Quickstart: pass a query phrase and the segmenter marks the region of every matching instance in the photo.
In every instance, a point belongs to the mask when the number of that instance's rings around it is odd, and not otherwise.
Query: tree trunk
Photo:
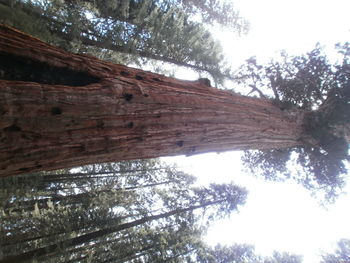
[[[3,210],[5,213],[16,212],[22,212],[26,211],[28,212],[33,211],[34,206],[37,204],[39,209],[47,209],[50,201],[55,205],[59,204],[67,207],[72,206],[77,206],[82,207],[87,200],[90,200],[102,194],[107,194],[111,196],[117,191],[127,191],[157,186],[162,185],[170,184],[175,181],[163,181],[161,182],[155,183],[136,186],[120,188],[114,188],[110,189],[98,190],[91,192],[86,192],[69,195],[61,195],[57,194],[53,195],[53,194],[49,197],[39,199],[35,199],[23,201],[19,201],[19,206],[15,208],[13,207],[13,203],[5,203],[3,206]]]
[[[109,38],[105,38],[102,42],[101,40],[103,37],[92,28],[88,30],[83,30],[79,36],[79,41],[86,46],[98,47],[98,48],[111,50],[116,52],[136,55],[144,58],[162,61],[181,66],[193,69],[194,70],[207,73],[229,79],[233,79],[232,75],[220,72],[216,69],[211,69],[192,63],[186,63],[170,57],[153,53],[144,48],[140,48],[138,49],[129,47],[125,44],[121,43],[118,45],[115,40],[112,44]],[[68,28],[68,32],[73,25],[70,23],[65,23],[49,17],[23,3],[17,3],[15,8],[18,8],[19,12],[23,12],[37,20],[50,25],[49,32],[67,42],[71,41],[72,37],[69,33],[61,31]],[[6,0],[0,0],[0,4],[6,5],[6,12],[13,13],[13,7],[9,5]],[[135,21],[120,15],[117,20],[127,23],[134,24]],[[109,16],[104,15],[104,19],[109,19]],[[99,41],[92,38],[100,39]],[[138,23],[136,26],[140,26]],[[18,15],[18,13],[13,14]]]
[[[185,154],[189,155],[213,151],[284,148],[302,145],[304,111],[283,111],[269,100],[243,96],[209,87],[198,81],[184,81],[124,66],[101,61],[93,57],[68,53],[6,26],[0,26],[0,176],[7,176],[44,170],[50,170],[100,162],[106,162]]]
[[[137,220],[131,222],[125,223],[115,226],[109,227],[89,233],[78,236],[73,238],[58,242],[55,244],[49,245],[45,247],[35,249],[15,256],[11,256],[0,260],[0,263],[8,263],[17,262],[17,263],[35,259],[56,252],[61,248],[65,249],[83,244],[113,233],[119,232],[123,230],[141,225],[145,223],[168,217],[179,214],[187,212],[217,204],[226,201],[224,200],[220,200],[218,201],[211,201],[203,204],[191,206],[186,208],[181,208],[177,209],[157,215],[147,216]]]

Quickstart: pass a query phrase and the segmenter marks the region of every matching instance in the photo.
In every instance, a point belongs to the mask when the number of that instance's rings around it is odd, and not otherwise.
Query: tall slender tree
[[[82,190],[87,194],[80,201],[81,206],[75,206],[76,201],[71,198],[60,202],[47,201],[47,207],[39,207],[37,203],[33,206],[32,210],[22,209],[22,199],[41,201],[40,197],[46,197],[55,188],[48,184],[45,191],[38,192],[34,184],[31,193],[24,191],[24,196],[20,196],[21,191],[13,194],[10,187],[6,192],[1,188],[2,198],[6,199],[17,211],[9,209],[1,211],[3,227],[1,234],[1,244],[5,257],[0,262],[22,262],[30,259],[47,260],[51,258],[57,262],[66,262],[66,260],[81,260],[89,258],[95,262],[102,262],[107,259],[116,260],[122,262],[140,258],[152,263],[157,259],[161,260],[172,259],[179,259],[198,250],[195,244],[202,244],[201,237],[206,225],[200,226],[204,222],[209,222],[212,218],[226,215],[243,203],[246,195],[245,190],[233,185],[218,185],[214,184],[209,187],[192,187],[193,178],[170,167],[160,170],[145,170],[141,176],[135,168],[135,174],[129,172],[125,173],[119,172],[131,164],[136,168],[140,165],[152,167],[156,167],[159,163],[152,161],[146,161],[121,163],[112,167],[108,164],[92,167],[98,171],[104,170],[116,174],[103,185],[92,187],[84,181],[85,188],[81,187],[77,189],[78,183],[74,177],[74,173],[71,181],[67,181],[75,191],[75,195],[80,198]],[[154,184],[143,188],[146,183],[156,181],[168,181],[168,184]],[[40,181],[48,181],[52,176],[41,175]],[[110,189],[109,194],[101,195],[99,189]],[[91,185],[95,185],[96,179],[86,177],[85,181],[90,181]],[[1,182],[12,181],[12,177],[2,178]],[[90,166],[82,170],[91,170]],[[202,209],[202,213],[193,212]],[[52,184],[58,184],[55,179]],[[13,184],[14,188],[19,185]]]
[[[181,1],[156,1],[152,0],[140,1],[120,1],[116,0],[102,1],[29,1],[25,2],[15,1],[11,5],[5,0],[1,0],[5,21],[18,28],[70,51],[98,55],[102,58],[116,59],[120,63],[133,63],[142,64],[149,61],[160,61],[187,67],[199,72],[208,73],[218,81],[222,81],[224,75],[231,76],[228,69],[223,70],[224,63],[220,44],[212,38],[208,30],[199,22],[191,19],[192,15],[197,17],[201,10],[213,14],[206,17],[205,21],[218,20],[218,13],[226,14],[225,21],[238,30],[244,26],[237,21],[241,21],[235,13],[231,16],[229,5],[222,6],[215,4],[212,11],[208,11],[208,3],[204,6],[197,3],[193,5],[186,3],[180,4]],[[197,7],[194,9],[188,6]]]

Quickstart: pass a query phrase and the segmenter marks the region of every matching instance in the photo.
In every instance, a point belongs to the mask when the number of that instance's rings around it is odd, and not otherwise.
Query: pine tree
[[[180,260],[198,251],[203,242],[200,238],[211,220],[228,214],[244,202],[246,194],[245,190],[233,185],[212,185],[208,187],[193,187],[194,178],[156,160],[140,161],[113,163],[86,166],[79,169],[78,177],[74,176],[76,171],[69,171],[71,180],[66,171],[61,170],[64,180],[58,181],[60,174],[36,174],[36,182],[22,190],[19,186],[32,176],[8,177],[1,179],[1,192],[2,201],[5,205],[1,212],[3,227],[1,234],[1,245],[5,257],[0,262],[20,262],[31,259],[58,262],[89,260],[96,262],[114,261],[123,262],[133,259],[140,259],[150,262],[173,260]],[[83,173],[91,175],[96,171],[96,176],[79,176]],[[49,198],[54,191],[56,198]],[[67,187],[62,190],[62,183]],[[203,213],[195,212],[200,209]],[[13,178],[19,179],[16,183]],[[104,176],[108,173],[109,177]]]
[[[348,239],[342,239],[338,242],[338,246],[335,252],[333,253],[329,253],[322,255],[322,258],[321,263],[343,263],[350,262],[350,240]]]
[[[25,3],[21,1],[16,1],[9,6],[6,0],[2,0],[2,7],[4,14],[4,21],[9,24],[69,51],[83,53],[88,53],[103,59],[109,59],[122,64],[133,63],[141,65],[151,60],[164,62],[187,67],[199,72],[210,74],[218,83],[222,83],[224,76],[233,78],[228,69],[222,69],[225,65],[220,44],[212,38],[210,33],[200,22],[196,22],[190,16],[198,16],[202,10],[207,13],[216,13],[211,15],[207,15],[205,21],[220,20],[218,15],[225,9],[226,19],[221,23],[228,24],[238,30],[244,26],[236,13],[228,13],[233,8],[228,5],[221,6],[215,3],[216,10],[210,10],[207,3],[203,6],[197,3],[191,5],[185,3],[179,5],[178,1],[156,1],[152,0],[142,1],[67,1],[29,1]],[[91,18],[87,16],[87,12]]]

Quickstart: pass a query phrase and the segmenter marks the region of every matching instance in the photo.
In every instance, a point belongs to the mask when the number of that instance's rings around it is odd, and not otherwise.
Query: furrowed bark
[[[1,177],[44,170],[50,170],[93,163],[136,159],[185,154],[189,155],[213,151],[284,148],[302,145],[304,111],[283,111],[269,100],[247,97],[206,86],[198,82],[180,80],[124,66],[101,61],[93,57],[68,53],[6,26],[0,26],[0,171]]]

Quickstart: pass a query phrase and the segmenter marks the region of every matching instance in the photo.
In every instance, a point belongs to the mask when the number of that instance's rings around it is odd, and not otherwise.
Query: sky
[[[196,176],[200,184],[233,182],[236,184],[247,188],[249,192],[246,204],[228,218],[217,222],[209,229],[206,240],[209,244],[214,246],[218,243],[229,245],[235,243],[242,243],[253,244],[257,253],[268,256],[275,250],[280,252],[284,251],[304,255],[304,263],[312,263],[319,262],[318,257],[322,251],[331,252],[335,249],[337,241],[341,238],[350,238],[350,230],[349,226],[350,218],[349,206],[350,202],[350,195],[342,194],[336,203],[325,207],[321,206],[318,200],[310,196],[310,192],[294,182],[278,183],[265,181],[246,174],[242,172],[243,168],[240,160],[241,152],[226,152],[221,154],[212,153],[197,155],[189,157],[183,156],[162,158],[168,162],[176,162],[180,169]],[[344,190],[350,193],[350,183]]]
[[[223,45],[225,50],[232,58],[232,62],[237,63],[241,63],[250,56],[255,55],[264,61],[277,54],[279,50],[286,49],[288,53],[297,55],[309,51],[319,42],[327,47],[329,52],[333,48],[335,43],[350,40],[350,21],[349,16],[350,2],[347,0],[262,0],[234,0],[235,6],[240,10],[240,14],[249,21],[251,25],[250,32],[245,36],[239,37],[222,30],[215,32]]]
[[[320,206],[319,201],[310,196],[310,192],[293,182],[277,183],[263,181],[243,173],[239,152],[229,152],[219,154],[213,153],[187,157],[182,156],[163,159],[169,162],[175,162],[184,170],[198,177],[199,181],[204,183],[213,182],[219,183],[232,181],[247,188],[249,193],[246,204],[240,208],[239,213],[232,214],[230,218],[215,223],[209,230],[206,239],[208,243],[214,245],[219,242],[227,245],[235,243],[247,243],[255,245],[256,252],[265,255],[271,255],[274,250],[300,254],[304,256],[304,263],[310,263],[319,262],[322,252],[331,252],[335,249],[337,241],[342,238],[350,238],[350,230],[349,226],[350,218],[350,182],[344,190],[349,193],[341,196],[335,204],[324,207]],[[235,0],[234,3],[243,17],[250,21],[250,31],[247,36],[239,37],[229,31],[220,29],[213,32],[214,36],[220,40],[227,56],[234,66],[238,66],[251,56],[256,56],[259,62],[268,62],[270,58],[276,56],[280,50],[286,50],[289,55],[297,55],[311,50],[319,41],[326,49],[327,53],[332,54],[334,45],[339,42],[350,41],[350,21],[349,16],[350,0]]]

